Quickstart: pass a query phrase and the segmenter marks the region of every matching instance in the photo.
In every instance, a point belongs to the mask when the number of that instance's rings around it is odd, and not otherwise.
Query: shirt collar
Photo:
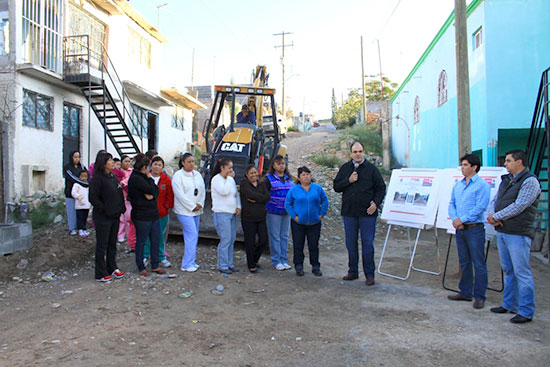
[[[470,178],[471,182],[475,182],[479,179],[481,178],[479,177],[478,173],[475,174]],[[465,176],[462,180],[465,184],[466,180],[466,177]]]

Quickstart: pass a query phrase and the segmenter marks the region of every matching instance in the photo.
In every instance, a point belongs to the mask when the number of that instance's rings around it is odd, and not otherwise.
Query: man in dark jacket
[[[488,220],[495,228],[497,232],[497,240],[501,266],[504,273],[504,289],[502,306],[491,308],[491,312],[498,313],[516,313],[518,314],[509,320],[513,323],[525,323],[531,321],[535,312],[534,281],[529,263],[531,242],[535,234],[534,223],[539,196],[541,192],[540,184],[536,176],[529,171],[527,154],[520,150],[513,150],[506,153],[505,166],[509,174],[502,176],[502,180],[497,194],[490,203]]]
[[[361,232],[363,270],[365,274],[367,286],[374,285],[374,249],[373,245],[378,208],[384,199],[386,185],[379,171],[375,166],[364,159],[365,154],[363,145],[359,142],[354,142],[351,146],[351,156],[352,160],[342,165],[333,183],[334,191],[343,193],[341,215],[343,216],[346,236],[346,245],[348,252],[348,274],[343,277],[344,280],[353,280],[358,278],[358,233]]]

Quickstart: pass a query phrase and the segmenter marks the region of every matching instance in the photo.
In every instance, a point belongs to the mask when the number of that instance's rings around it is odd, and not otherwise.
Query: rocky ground
[[[414,271],[406,282],[377,274],[375,287],[365,287],[364,279],[348,282],[340,280],[348,268],[342,220],[339,214],[340,197],[330,189],[337,170],[317,166],[308,159],[311,154],[333,146],[336,132],[319,131],[312,133],[290,133],[284,143],[288,146],[292,173],[300,165],[306,164],[312,169],[314,177],[325,189],[332,205],[323,224],[321,246],[322,278],[313,277],[306,263],[306,277],[298,278],[293,271],[278,272],[269,265],[268,254],[260,260],[263,267],[256,275],[245,272],[245,255],[241,245],[236,247],[235,256],[241,271],[226,277],[215,271],[216,241],[202,240],[198,250],[199,272],[182,274],[175,266],[176,279],[137,276],[133,255],[119,251],[118,262],[128,277],[106,285],[93,282],[94,237],[83,239],[69,236],[60,224],[35,233],[35,245],[31,251],[0,258],[0,366],[133,366],[150,365],[173,366],[440,366],[444,365],[525,366],[547,366],[550,354],[549,267],[536,259],[532,260],[537,290],[537,312],[534,323],[519,326],[508,323],[509,315],[493,315],[487,308],[500,304],[502,294],[489,290],[486,309],[474,310],[469,302],[452,303],[445,298],[449,293],[441,287],[441,277]],[[405,275],[408,263],[407,231],[398,228],[392,231],[382,271]],[[434,231],[423,232],[414,266],[437,271],[438,264]],[[178,236],[172,236],[167,246],[171,261],[177,266],[183,255],[183,240]],[[501,286],[497,251],[492,247],[489,258],[489,272],[492,288]],[[446,284],[455,288],[457,281],[457,259],[453,244]],[[375,246],[378,262],[387,227],[379,221]],[[443,262],[447,251],[448,237],[439,232],[439,245]],[[57,277],[51,282],[40,281],[44,271],[52,271]]]

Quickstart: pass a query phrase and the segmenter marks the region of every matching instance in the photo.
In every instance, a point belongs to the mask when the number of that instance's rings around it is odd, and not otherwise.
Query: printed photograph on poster
[[[433,225],[435,220],[435,211],[437,207],[438,175],[438,170],[434,169],[403,169],[393,171],[388,188],[386,199],[382,214],[382,219],[413,223],[418,224],[429,224]]]

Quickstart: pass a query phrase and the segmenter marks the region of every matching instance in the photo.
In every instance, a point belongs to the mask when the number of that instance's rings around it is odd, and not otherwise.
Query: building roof
[[[131,6],[127,0],[88,0],[92,3],[105,11],[110,14],[124,14],[134,21],[138,25],[145,31],[160,42],[163,43],[167,43],[168,39],[156,28],[149,23],[142,15],[138,13],[136,9],[132,6]]]
[[[188,109],[206,109],[207,107],[200,101],[189,94],[185,92],[181,92],[175,88],[170,88],[161,90],[161,95],[169,100],[173,101],[175,103]]]
[[[447,30],[453,23],[455,15],[453,10],[441,28],[422,55],[411,71],[394,94],[390,102],[393,103],[394,101],[422,64],[435,46],[443,35]],[[474,0],[466,7],[466,17],[467,17],[485,0]]]
[[[190,91],[195,91],[198,93],[196,98],[200,101],[205,103],[212,102],[213,98],[213,87],[209,85],[204,85],[206,86],[198,86],[188,87],[186,88]]]

